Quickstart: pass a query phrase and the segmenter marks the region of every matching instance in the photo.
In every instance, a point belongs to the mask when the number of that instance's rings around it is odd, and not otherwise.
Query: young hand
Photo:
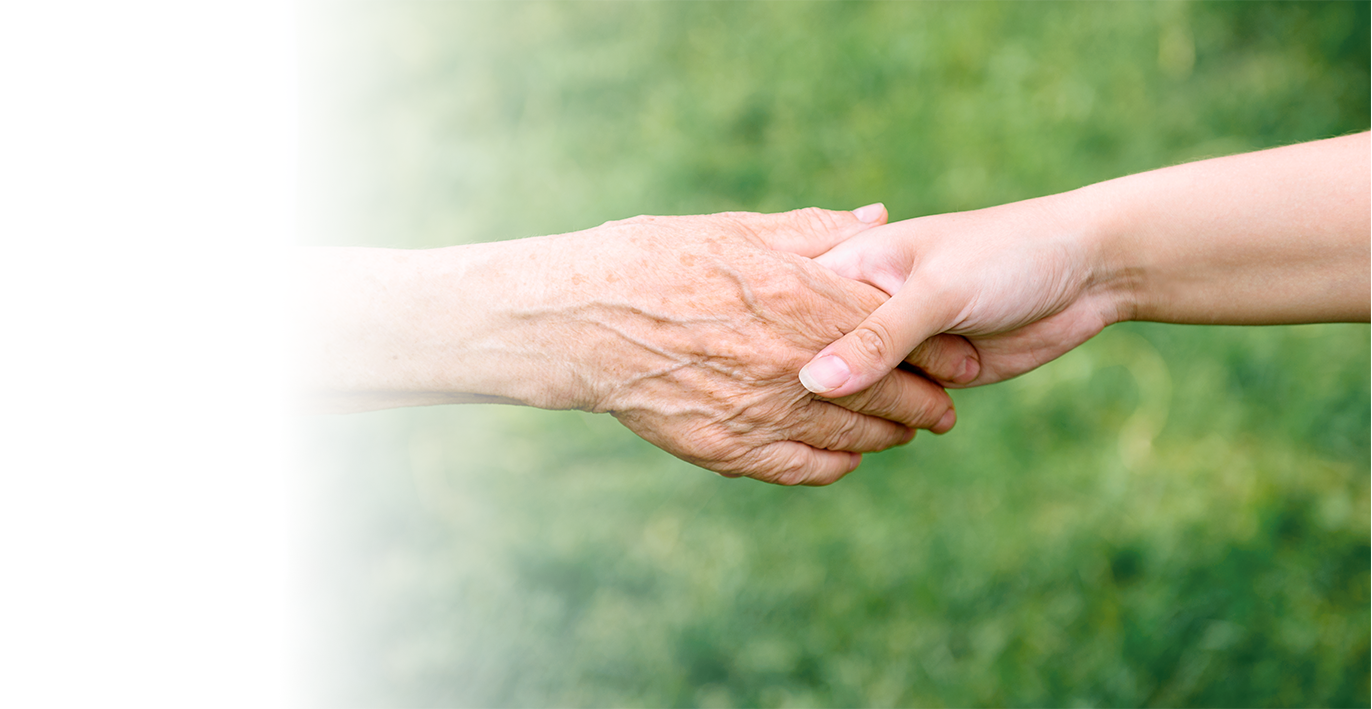
[[[815,260],[838,274],[873,285],[893,296],[853,331],[823,349],[801,372],[802,382],[813,392],[833,397],[860,391],[905,359],[946,386],[970,386],[996,382],[1029,371],[1065,353],[1122,317],[1118,300],[1099,276],[1098,260],[1069,222],[1059,216],[1057,199],[1045,198],[969,212],[929,216],[870,229],[836,246]],[[941,332],[961,335],[967,344],[959,346],[941,337],[919,347]]]
[[[835,272],[873,285],[894,296],[856,329],[823,349],[800,373],[810,391],[834,398],[860,391],[905,359],[948,387],[993,383],[1028,371],[1069,351],[1112,323],[1129,319],[1176,323],[1251,324],[1366,322],[1369,316],[1369,133],[1363,133],[1174,166],[1106,181],[1069,192],[980,210],[914,219],[864,231],[816,258]],[[941,332],[966,337],[961,348],[948,340]]]

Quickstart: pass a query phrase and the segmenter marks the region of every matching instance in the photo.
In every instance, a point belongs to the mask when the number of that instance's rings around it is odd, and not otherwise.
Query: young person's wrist
[[[1077,248],[1081,261],[1078,286],[1081,298],[1095,301],[1099,304],[1097,310],[1108,324],[1139,319],[1147,307],[1146,270],[1140,259],[1140,252],[1129,228],[1130,221],[1125,212],[1126,204],[1108,182],[1091,185],[1050,197],[1062,223],[1069,232],[1069,239]]]

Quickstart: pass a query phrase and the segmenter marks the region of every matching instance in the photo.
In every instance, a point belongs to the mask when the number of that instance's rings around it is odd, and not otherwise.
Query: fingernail
[[[850,466],[847,472],[851,472],[861,465],[862,455],[858,453],[850,453]]]
[[[979,373],[979,362],[973,357],[968,356],[964,361],[960,373],[953,381],[958,384],[965,384],[969,383],[975,379]]]
[[[915,429],[908,429],[907,433],[902,441],[900,445],[906,445],[916,437],[916,433]]]
[[[820,358],[806,365],[799,373],[799,379],[806,389],[814,393],[821,394],[832,391],[847,382],[851,374],[847,365],[838,356],[829,355]]]
[[[860,222],[871,224],[877,222],[881,217],[884,211],[884,205],[879,202],[856,209],[852,212]]]
[[[956,421],[956,413],[954,409],[950,408],[943,416],[940,420],[930,431],[940,434],[945,433],[953,427]]]

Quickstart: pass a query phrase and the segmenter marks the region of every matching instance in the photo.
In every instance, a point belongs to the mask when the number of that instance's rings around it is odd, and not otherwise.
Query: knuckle
[[[808,481],[809,474],[807,462],[800,457],[793,455],[787,458],[778,468],[777,477],[772,481],[778,484],[788,486],[794,486],[802,484]]]
[[[886,363],[892,348],[890,344],[889,333],[883,324],[877,322],[870,322],[864,324],[849,334],[850,346],[850,351],[868,365],[881,365]]]
[[[946,412],[951,406],[951,400],[945,393],[940,392],[925,396],[919,397],[917,428],[928,428],[938,423]]]
[[[711,470],[733,472],[747,449],[738,435],[721,428],[710,427],[689,437],[690,446],[683,457],[691,462]]]
[[[741,211],[730,211],[707,215],[711,221],[740,230],[746,234],[755,235],[762,224],[759,224],[756,213]]]
[[[843,400],[842,405],[856,412],[893,421],[911,428],[927,428],[936,424],[951,405],[951,399],[942,391],[915,379],[916,375],[897,372],[881,380],[866,390]]]
[[[964,340],[959,336],[940,334],[924,341],[911,352],[904,360],[939,379],[950,379],[957,375],[956,367],[966,355],[963,349]]]
[[[922,367],[937,363],[944,354],[945,348],[942,336],[935,336],[927,339],[919,344],[906,356],[905,360],[913,365]]]
[[[859,418],[855,415],[845,417],[835,426],[829,430],[824,438],[823,448],[830,450],[851,450],[859,437],[858,426]]]
[[[729,460],[732,456],[732,442],[722,435],[706,435],[696,440],[694,455],[703,460],[713,462],[717,464]]]
[[[772,448],[766,454],[753,475],[757,479],[770,483],[787,486],[799,485],[807,481],[809,470],[804,456],[795,449],[787,449],[782,452]]]
[[[633,217],[617,220],[612,220],[605,223],[607,225],[639,225],[652,222],[656,219],[650,215],[638,215]]]
[[[939,397],[933,396],[920,397],[915,406],[917,413],[915,423],[922,427],[932,426],[938,422],[947,406]]]
[[[885,386],[884,381],[864,390],[839,399],[832,400],[832,402],[857,413],[882,416],[890,413],[887,403],[890,397],[883,395]]]
[[[807,228],[817,233],[821,233],[833,230],[839,226],[833,212],[816,207],[808,207],[794,211],[794,220],[799,228]]]
[[[896,420],[903,424],[909,424],[908,408],[900,390],[890,382],[884,381],[864,392],[869,397],[862,412],[871,415]]]

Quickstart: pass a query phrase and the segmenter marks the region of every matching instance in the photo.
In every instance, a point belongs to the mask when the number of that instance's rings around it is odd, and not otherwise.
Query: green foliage
[[[791,706],[942,705],[1367,706],[1369,701],[1369,335],[1367,326],[1206,328],[1120,325],[1055,363],[1001,386],[957,392],[958,428],[876,456],[833,488],[789,489],[719,478],[669,457],[602,416],[493,407],[442,407],[309,421],[304,466],[316,514],[308,528],[308,616],[317,702],[338,706]],[[386,3],[306,10],[307,166],[316,173],[314,227],[325,243],[426,247],[567,231],[634,214],[853,207],[882,199],[896,219],[1032,197],[1175,162],[1364,130],[1369,126],[1367,3],[925,3]]]

